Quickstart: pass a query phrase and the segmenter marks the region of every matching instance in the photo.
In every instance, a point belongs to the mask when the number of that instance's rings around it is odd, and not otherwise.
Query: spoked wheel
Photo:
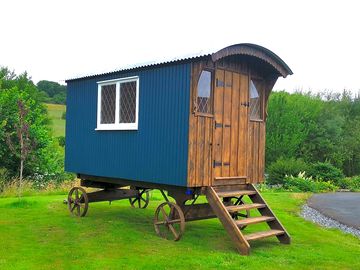
[[[177,241],[181,238],[184,232],[185,228],[185,220],[183,212],[179,206],[174,203],[170,202],[164,202],[158,206],[155,212],[154,225],[155,230],[158,235],[166,239]]]
[[[241,210],[243,211],[239,211],[231,213],[233,219],[237,220],[240,218],[249,218],[250,216],[250,210]],[[230,202],[230,205],[242,205],[246,203],[242,200],[242,197],[231,197],[229,198],[228,198]],[[246,225],[242,226],[238,227],[242,230],[246,228]]]
[[[86,215],[88,208],[88,197],[85,190],[81,187],[73,187],[70,191],[68,195],[68,206],[70,213],[74,214],[75,216],[82,217]]]
[[[149,203],[149,190],[145,189],[138,189],[139,194],[138,195],[138,196],[133,198],[129,198],[129,200],[131,207],[136,208],[136,207],[139,208],[143,209],[147,207]]]

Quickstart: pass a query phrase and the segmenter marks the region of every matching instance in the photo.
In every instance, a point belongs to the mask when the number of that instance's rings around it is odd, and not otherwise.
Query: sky
[[[294,75],[279,79],[274,89],[292,92],[298,90],[318,92],[326,90],[341,92],[344,88],[357,93],[360,89],[359,65],[360,61],[360,2],[355,0],[329,1],[288,1],[228,0],[208,1],[184,0],[179,1],[145,0],[117,1],[103,0],[99,1],[63,0],[42,1],[32,0],[1,0],[0,9],[0,66],[6,66],[18,73],[27,71],[35,83],[42,79],[65,83],[65,79],[84,75],[113,70],[131,64],[170,59],[191,54],[205,52],[214,52],[227,46],[239,43],[254,43],[270,49],[282,58],[293,69]]]

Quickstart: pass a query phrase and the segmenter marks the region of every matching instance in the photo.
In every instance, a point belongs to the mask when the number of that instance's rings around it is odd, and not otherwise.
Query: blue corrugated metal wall
[[[100,176],[119,178],[180,186],[187,186],[188,133],[190,86],[190,76],[191,68],[189,63],[173,65],[159,67],[126,73],[121,73],[82,79],[68,82],[67,105],[65,169],[71,172]],[[137,131],[95,131],[97,120],[97,81],[120,78],[120,77],[139,76],[139,125]]]

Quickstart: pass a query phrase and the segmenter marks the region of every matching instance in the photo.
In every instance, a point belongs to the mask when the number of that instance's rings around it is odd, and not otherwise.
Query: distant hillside
[[[66,106],[61,104],[46,104],[50,118],[52,121],[52,126],[54,134],[55,137],[64,136],[65,136],[65,119],[62,118],[63,115],[66,110]]]
[[[39,90],[43,95],[44,97],[44,101],[47,103],[61,104],[65,104],[66,102],[66,86],[64,85],[60,85],[59,83],[51,81],[44,80],[37,82],[37,86]]]

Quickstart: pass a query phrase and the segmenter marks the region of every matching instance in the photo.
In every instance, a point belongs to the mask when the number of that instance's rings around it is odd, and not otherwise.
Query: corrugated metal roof
[[[86,78],[110,74],[118,72],[129,71],[136,69],[138,69],[157,66],[160,65],[171,64],[176,62],[187,61],[191,60],[208,56],[211,56],[211,53],[208,53],[200,52],[198,53],[188,54],[173,58],[169,59],[161,59],[154,61],[145,62],[127,65],[122,66],[118,68],[100,72],[81,74],[74,76],[65,80],[66,82],[69,81],[73,80]]]
[[[188,54],[184,56],[179,57],[166,60],[166,59],[124,66],[114,70],[82,75],[76,76],[66,80],[67,81],[92,77],[111,74],[118,72],[129,71],[136,69],[146,68],[161,65],[171,64],[177,62],[188,61],[204,57],[212,57],[214,62],[221,58],[232,55],[246,55],[256,57],[261,59],[273,66],[276,71],[282,76],[284,77],[294,74],[284,61],[278,56],[267,48],[255,44],[247,43],[240,43],[242,44],[237,44],[226,47],[216,52],[203,52],[192,54]]]

